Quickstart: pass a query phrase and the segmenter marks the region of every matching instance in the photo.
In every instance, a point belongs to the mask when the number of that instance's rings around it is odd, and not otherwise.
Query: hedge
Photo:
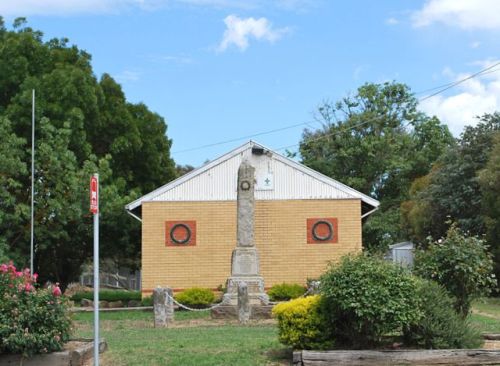
[[[122,301],[127,302],[131,300],[141,301],[141,295],[140,291],[115,290],[100,290],[99,293],[99,301]],[[78,292],[71,296],[71,301],[79,302],[83,299],[92,300],[94,299],[94,295],[93,291],[86,291],[82,292]]]

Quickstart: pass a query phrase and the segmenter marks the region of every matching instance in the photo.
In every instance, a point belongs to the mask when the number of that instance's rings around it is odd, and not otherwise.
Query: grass
[[[471,323],[481,330],[481,332],[494,333],[500,333],[500,298],[484,298],[477,301],[473,303],[473,309],[471,317],[470,316]]]
[[[102,356],[102,365],[117,365],[183,365],[187,366],[230,365],[289,365],[290,352],[278,342],[276,326],[272,323],[252,323],[244,327],[236,323],[209,319],[209,312],[191,312],[179,311],[175,313],[175,322],[171,328],[153,329],[153,312],[131,311],[120,311],[118,312],[104,312],[100,313],[101,325],[101,336],[106,339],[109,349]],[[75,337],[92,338],[93,326],[93,313],[77,313],[73,316],[75,323]]]
[[[101,336],[106,339],[109,349],[102,356],[101,362],[102,366],[165,365],[202,366],[219,365],[290,365],[290,350],[278,343],[277,328],[273,322],[261,322],[243,326],[234,321],[211,320],[208,312],[176,311],[174,324],[170,328],[157,329],[153,328],[153,315],[151,311],[119,311],[115,312],[100,312]],[[471,323],[483,332],[500,333],[500,299],[496,298],[480,299],[473,304],[473,313],[470,319]],[[93,313],[73,313],[75,324],[74,337],[93,338]]]
[[[107,321],[147,321],[152,322],[153,316],[152,310],[147,311],[114,311],[100,312],[100,320]],[[210,312],[208,311],[199,312],[183,311],[175,311],[175,320],[180,321],[196,319],[206,319],[210,318]],[[79,312],[72,315],[74,321],[81,322],[93,322],[93,312]]]

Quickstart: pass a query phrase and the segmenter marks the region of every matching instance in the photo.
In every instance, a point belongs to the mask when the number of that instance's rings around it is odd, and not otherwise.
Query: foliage
[[[457,144],[446,151],[438,160],[429,174],[415,181],[411,189],[410,200],[403,204],[402,214],[405,224],[414,240],[424,242],[428,236],[437,239],[445,235],[449,227],[449,222],[454,222],[465,232],[475,235],[482,235],[486,233],[485,219],[481,212],[488,207],[491,198],[480,184],[478,173],[485,168],[491,157],[495,135],[500,129],[500,113],[482,115],[477,126],[467,126]],[[490,245],[497,247],[496,241],[489,241]],[[486,181],[491,175],[484,172]]]
[[[37,275],[30,276],[29,268],[19,272],[12,263],[9,264],[0,264],[0,312],[0,340],[0,353],[17,353],[27,356],[38,353],[46,353],[61,350],[64,343],[68,341],[71,323],[68,315],[66,301],[59,296],[58,288],[50,289],[35,289]]]
[[[43,33],[27,26],[25,19],[17,19],[12,30],[7,30],[0,18],[0,138],[2,142],[0,149],[0,184],[4,189],[0,191],[0,254],[26,264],[29,257],[30,197],[30,175],[27,168],[31,165],[31,115],[32,89],[36,89],[35,220],[35,267],[42,281],[49,280],[61,282],[62,287],[78,277],[81,265],[90,257],[92,240],[91,217],[88,211],[88,183],[90,175],[96,172],[100,173],[101,189],[101,252],[104,257],[112,258],[118,265],[136,268],[140,257],[140,224],[129,217],[123,209],[125,204],[176,177],[175,165],[170,156],[171,141],[166,134],[167,127],[163,118],[151,111],[143,104],[132,104],[127,101],[121,87],[106,73],[98,80],[93,73],[90,55],[63,39],[43,40]]]
[[[446,238],[430,244],[428,249],[418,251],[415,256],[414,269],[415,273],[425,278],[435,281],[444,287],[455,299],[455,309],[464,319],[469,313],[472,301],[489,293],[492,287],[496,285],[496,279],[492,273],[493,267],[491,256],[484,241],[475,236],[466,236],[454,225],[450,226]]]
[[[339,265],[332,264],[327,271],[321,278],[320,292],[324,299],[322,303],[323,311],[327,318],[328,326],[333,333],[335,341],[350,348],[365,347],[370,347],[380,343],[383,335],[401,331],[404,326],[418,320],[422,316],[419,307],[419,300],[415,295],[418,283],[417,279],[401,267],[374,257],[359,255],[343,257]]]
[[[26,200],[22,198],[25,190],[21,181],[28,175],[26,164],[23,160],[23,152],[25,141],[14,134],[10,121],[0,116],[0,158],[0,190],[0,231],[2,234],[0,237],[0,261],[6,261],[8,256],[15,259],[10,250],[7,239],[20,235],[15,229],[22,225],[25,230],[27,228],[23,225],[29,217],[29,207]]]
[[[378,213],[370,217],[364,226],[364,245],[369,248],[381,247],[382,252],[388,244],[400,239],[406,239],[401,231],[399,212],[400,203],[408,198],[408,189],[413,180],[428,173],[432,164],[441,154],[444,149],[454,143],[449,130],[435,118],[431,118],[417,110],[418,102],[406,85],[394,82],[381,84],[368,83],[359,87],[355,95],[346,97],[336,103],[326,102],[319,107],[317,119],[324,127],[315,131],[305,130],[300,146],[300,153],[304,164],[381,201]],[[371,220],[378,221],[369,225]]]
[[[141,300],[141,306],[153,306],[153,300],[152,296],[146,296],[148,297],[143,297]]]
[[[305,293],[306,289],[302,285],[298,284],[293,284],[283,283],[281,284],[277,284],[271,287],[268,292],[271,301],[284,301],[297,298],[301,296]]]
[[[332,342],[327,343],[327,332],[325,328],[325,323],[320,311],[320,303],[321,299],[319,295],[315,295],[293,300],[287,302],[281,303],[273,307],[272,313],[278,322],[279,338],[280,342],[296,349],[315,349],[328,348]]]
[[[99,301],[123,301],[127,302],[131,300],[141,301],[141,293],[138,291],[116,290],[99,290]],[[83,299],[94,300],[94,295],[93,291],[76,292],[70,299],[73,301],[78,302]]]
[[[486,167],[480,171],[478,175],[482,196],[481,202],[486,230],[486,239],[491,248],[495,262],[495,273],[498,279],[500,275],[500,131],[497,131],[493,139],[493,144]]]
[[[404,343],[408,346],[415,346],[419,348],[434,349],[439,349],[474,348],[478,348],[482,343],[481,335],[477,330],[470,326],[469,322],[458,315],[454,309],[454,302],[444,288],[432,281],[422,281],[416,294],[421,300],[420,305],[423,316],[408,326],[404,328]]]
[[[193,287],[185,290],[174,296],[176,301],[184,305],[195,307],[205,307],[215,302],[215,296],[213,292],[209,289]]]

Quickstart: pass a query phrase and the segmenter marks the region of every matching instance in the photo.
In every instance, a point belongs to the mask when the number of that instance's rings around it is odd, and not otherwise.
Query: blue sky
[[[31,27],[44,31],[46,38],[65,37],[92,55],[96,77],[107,71],[121,83],[128,99],[133,102],[143,102],[167,120],[169,137],[173,139],[172,155],[177,163],[197,166],[244,143],[245,139],[213,147],[183,152],[188,149],[289,126],[295,127],[253,138],[273,149],[298,144],[304,127],[320,127],[313,117],[315,108],[324,100],[336,100],[354,91],[365,82],[397,81],[406,83],[417,92],[455,81],[500,61],[500,0],[362,0],[354,1],[300,0],[34,0],[0,0],[0,11],[9,25],[16,16],[26,16]],[[465,124],[474,124],[473,116],[500,109],[500,72],[491,72],[462,84],[421,104],[422,111],[439,116],[457,136]]]

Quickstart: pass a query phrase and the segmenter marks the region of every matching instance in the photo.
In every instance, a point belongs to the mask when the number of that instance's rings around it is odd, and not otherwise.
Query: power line
[[[454,85],[458,82],[457,81],[453,81],[455,82],[452,82],[444,84],[431,88],[419,91],[414,93],[414,95],[424,94],[425,93],[436,90],[446,87]],[[500,67],[499,69],[491,70],[487,71],[487,72],[483,70],[483,71],[478,72],[478,76],[480,74],[481,76],[500,71]]]
[[[467,77],[457,81],[447,86],[440,90],[425,97],[420,99],[419,102],[426,100],[443,92],[460,84],[464,82],[482,74],[489,70],[490,70],[499,65],[500,65],[500,61],[493,65],[473,74]],[[497,71],[499,70],[494,70]]]
[[[490,70],[499,65],[500,65],[500,61],[493,65],[488,67],[462,79],[446,85],[438,91],[428,96],[419,99],[419,103],[420,102],[442,93],[447,90],[462,83],[475,77],[480,75],[495,72],[500,70],[500,69]],[[349,127],[344,130],[340,131],[335,131],[331,133],[320,136],[316,138],[307,140],[306,142],[312,142],[338,134],[345,132],[348,130],[353,129],[361,125],[375,121],[376,120],[369,120],[362,123],[355,125]],[[290,145],[274,149],[278,151],[281,150],[286,149],[300,145],[300,143]],[[407,127],[409,123],[407,123],[403,128]],[[433,88],[434,91],[437,88]]]
[[[183,150],[173,152],[172,154],[176,154],[193,151],[202,149],[221,145],[246,139],[263,135],[281,131],[309,124],[309,122],[306,122],[293,125],[266,131],[254,134],[231,139],[201,146],[191,148]]]
[[[301,123],[270,130],[269,130],[254,134],[239,137],[214,143],[172,152],[172,154],[176,154],[194,151],[217,146],[251,138],[294,128],[305,125],[309,125],[309,122]],[[419,99],[419,103],[439,94],[475,77],[499,71],[500,69],[491,70],[496,66],[500,65],[500,61],[469,76],[457,81],[442,85],[432,88],[417,92],[414,94],[420,94],[438,89],[438,91],[429,95]],[[374,120],[369,120],[349,127],[348,129],[352,129],[371,122]],[[320,139],[328,137],[338,133],[344,132],[346,131],[335,131],[335,133],[323,135],[316,139]],[[297,143],[282,147],[275,150],[280,150],[301,145]],[[312,142],[316,140],[308,140]]]

